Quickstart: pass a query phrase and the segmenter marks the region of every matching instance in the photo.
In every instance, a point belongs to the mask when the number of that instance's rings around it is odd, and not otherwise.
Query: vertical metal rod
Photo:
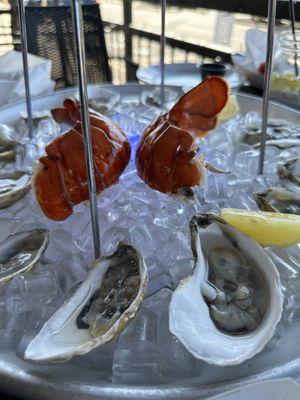
[[[32,106],[31,102],[30,83],[29,74],[28,57],[27,34],[26,25],[25,12],[25,8],[23,0],[18,0],[18,6],[19,22],[21,34],[21,40],[22,56],[23,68],[24,80],[26,100],[27,112],[27,118],[29,130],[29,138],[32,139],[33,137],[33,125]]]
[[[296,19],[295,12],[295,5],[294,0],[289,0],[289,11],[291,23],[292,32],[294,41],[294,47],[295,51],[294,56],[294,62],[295,76],[297,76],[299,75],[297,59],[298,59],[298,52],[296,35],[295,28]]]
[[[266,65],[264,79],[263,105],[262,108],[262,120],[260,142],[260,148],[259,167],[258,172],[261,176],[263,174],[265,154],[265,146],[267,127],[269,109],[270,91],[270,79],[272,70],[273,56],[274,40],[274,36],[276,17],[276,12],[277,0],[269,0],[268,9],[268,27],[267,38],[266,61]]]
[[[89,109],[85,64],[85,51],[82,13],[81,0],[71,0],[72,15],[74,34],[74,40],[76,52],[76,56],[78,76],[79,89],[81,112],[81,118],[83,130],[83,138],[87,172],[90,203],[90,208],[93,236],[95,258],[99,257],[101,252],[98,215],[97,204],[97,196],[95,176],[90,128]]]
[[[161,81],[160,89],[161,107],[161,112],[164,113],[165,95],[165,87],[164,89],[165,83],[165,46],[166,42],[165,31],[165,26],[166,4],[166,0],[161,0],[161,27],[160,48],[160,59]]]

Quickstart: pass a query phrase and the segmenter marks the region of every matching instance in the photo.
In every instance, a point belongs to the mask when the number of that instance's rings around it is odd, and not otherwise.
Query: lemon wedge
[[[289,214],[257,211],[252,211],[226,208],[221,210],[221,217],[228,223],[245,234],[249,236],[263,246],[289,247],[300,243],[300,215]]]
[[[227,103],[223,110],[219,113],[218,118],[218,122],[219,124],[224,122],[234,117],[238,114],[240,109],[239,108],[235,95],[229,95]]]

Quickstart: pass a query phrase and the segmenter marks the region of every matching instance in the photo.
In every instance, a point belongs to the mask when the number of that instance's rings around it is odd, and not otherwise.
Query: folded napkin
[[[0,106],[25,99],[25,92],[23,72],[22,53],[13,50],[1,56],[0,57]],[[51,80],[51,68],[52,64],[50,60],[30,54],[28,54],[29,74],[31,95],[36,96],[46,94],[52,92],[55,86],[55,82]]]

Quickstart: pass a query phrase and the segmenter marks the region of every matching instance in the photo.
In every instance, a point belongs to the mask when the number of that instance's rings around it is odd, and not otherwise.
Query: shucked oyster
[[[283,164],[278,167],[278,174],[281,179],[284,179],[289,181],[295,184],[300,186],[300,158],[294,158],[296,159],[291,159],[287,161]]]
[[[44,325],[39,333],[29,344],[25,351],[25,360],[63,362],[70,360],[73,356],[84,354],[116,337],[134,317],[146,293],[147,283],[147,270],[143,258],[133,247],[120,243],[115,253],[108,257],[102,257],[95,261],[87,277],[73,294],[70,299],[66,301]]]
[[[263,249],[255,242],[229,225],[217,216],[206,214],[194,216],[190,223],[191,237],[191,243],[195,261],[194,273],[182,281],[172,297],[169,310],[170,330],[194,356],[207,362],[218,365],[233,365],[238,364],[258,353],[273,335],[277,324],[281,318],[283,301],[279,275],[275,266]]]
[[[31,187],[31,175],[26,172],[14,172],[12,173],[0,174],[0,209],[8,207],[23,197]]]
[[[13,133],[11,129],[6,125],[2,124],[0,124],[0,162],[9,161],[13,160],[15,157],[16,151],[16,147],[19,143],[13,138]]]
[[[259,208],[263,211],[276,212],[294,214],[300,214],[300,195],[284,188],[276,188],[271,188],[263,192],[253,194],[255,200]]]
[[[49,239],[49,235],[48,230],[40,229],[36,229],[36,230],[21,232],[8,236],[4,241],[0,243],[0,284],[6,283],[17,275],[17,274],[26,272],[32,269],[38,262],[41,256],[47,247]]]

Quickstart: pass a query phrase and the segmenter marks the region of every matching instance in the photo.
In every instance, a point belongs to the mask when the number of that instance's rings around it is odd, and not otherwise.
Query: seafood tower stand
[[[274,229],[274,222],[297,229],[297,203],[283,209],[290,215],[278,213],[277,203],[267,223],[261,222],[261,214],[251,211],[255,200],[266,209],[271,193],[282,194],[282,190],[271,190],[265,182],[271,175],[274,182],[285,181],[289,192],[298,184],[298,158],[287,159],[294,152],[287,148],[279,150],[284,162],[275,174],[269,175],[270,165],[276,169],[276,163],[265,159],[269,114],[273,113],[297,121],[293,110],[269,104],[269,90],[272,61],[276,8],[276,0],[268,1],[268,40],[262,118],[253,119],[253,109],[259,110],[261,102],[238,96],[242,110],[241,117],[218,127],[217,120],[228,100],[228,85],[222,78],[210,77],[184,95],[171,108],[166,105],[164,81],[165,23],[166,1],[161,0],[161,81],[159,110],[138,108],[135,112],[131,109],[126,118],[139,133],[134,162],[130,162],[130,144],[125,132],[111,118],[119,118],[129,107],[127,102],[107,117],[90,109],[87,90],[81,0],[71,0],[72,18],[79,84],[79,103],[69,99],[64,100],[64,107],[51,110],[57,122],[72,122],[72,129],[54,139],[45,149],[47,155],[40,158],[33,178],[34,204],[39,203],[41,210],[31,207],[46,227],[15,233],[0,243],[0,289],[6,285],[7,308],[10,314],[8,328],[14,325],[16,319],[29,318],[35,329],[17,328],[23,332],[21,342],[13,347],[13,351],[3,349],[0,370],[4,390],[16,395],[20,387],[25,398],[50,400],[60,397],[68,400],[77,396],[81,399],[186,399],[203,398],[256,381],[285,376],[300,378],[300,347],[297,340],[300,326],[296,311],[299,306],[299,250],[296,246],[297,231],[283,243]],[[28,288],[37,276],[41,281],[59,278],[60,289],[66,286],[64,268],[69,275],[75,272],[60,260],[56,265],[56,276],[47,263],[53,241],[52,231],[72,237],[71,252],[76,252],[78,264],[82,263],[85,255],[78,243],[79,221],[89,210],[95,260],[69,290],[64,302],[56,305],[55,300],[59,295],[57,286],[48,286],[54,290],[41,323],[37,321],[32,303],[37,301]],[[238,149],[232,167],[243,175],[225,188],[224,194],[214,190],[219,175],[227,183],[228,171],[220,164],[221,151],[211,156],[215,136],[250,130],[254,123],[260,125],[258,157],[252,157],[253,151],[246,143],[239,144],[242,158],[254,164],[259,176],[251,168],[252,177],[239,168]],[[228,209],[214,208],[215,201],[225,207],[230,200],[225,193],[240,184],[239,191],[257,192],[253,198],[243,197],[243,204],[264,233],[261,238],[244,224],[239,230],[229,219]],[[24,4],[19,0],[19,7],[29,140],[34,141],[33,109],[37,102],[30,97]],[[17,182],[14,196],[2,197],[2,208],[13,205],[5,211],[7,219],[26,218],[15,204],[19,200],[27,210],[25,194],[29,191],[29,173],[13,177]],[[85,158],[85,174],[74,164],[68,147],[75,138],[81,159]],[[26,302],[16,301],[17,282],[27,294]],[[140,114],[151,113],[151,123],[145,124]],[[134,85],[119,91],[131,90],[141,94],[142,88]],[[237,144],[228,139],[222,152]],[[62,161],[58,168],[57,155],[70,166],[64,170]],[[288,300],[283,304],[282,278]],[[7,107],[6,115],[14,113],[17,106]],[[240,210],[240,221],[244,220],[244,210]],[[258,193],[259,189],[268,189],[267,194]],[[274,130],[282,127],[277,120]],[[69,218],[75,212],[72,226]],[[72,210],[78,203],[80,211]],[[89,199],[88,206],[82,202]]]

